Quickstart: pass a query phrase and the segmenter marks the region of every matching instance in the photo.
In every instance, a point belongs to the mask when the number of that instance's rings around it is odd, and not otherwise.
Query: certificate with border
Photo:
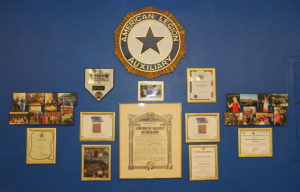
[[[81,172],[81,180],[84,181],[110,181],[111,179],[111,145],[82,145]]]
[[[186,113],[185,115],[186,135],[186,141],[187,143],[198,142],[220,142],[220,117],[219,113]]]
[[[115,113],[113,112],[80,112],[80,141],[114,141],[115,135]]]
[[[27,137],[26,158],[26,164],[55,164],[56,162],[56,128],[27,128]]]
[[[189,177],[191,181],[200,180],[217,180],[219,179],[218,166],[218,148],[217,144],[213,145],[189,145]]]
[[[215,68],[188,68],[187,71],[187,90],[188,102],[197,103],[211,103],[216,102],[216,85]]]
[[[181,103],[120,103],[119,108],[119,132],[120,130],[119,139],[119,164],[119,178],[122,179],[170,178],[182,178],[182,136]]]
[[[272,132],[272,128],[239,128],[238,131],[238,143],[239,157],[272,157],[273,155],[273,147]]]

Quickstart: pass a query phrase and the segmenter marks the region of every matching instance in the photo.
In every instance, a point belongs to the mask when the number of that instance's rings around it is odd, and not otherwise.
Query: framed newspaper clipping
[[[119,175],[120,179],[172,178],[182,178],[182,134],[181,103],[120,103],[119,108],[119,140],[119,146],[120,144],[119,155]]]

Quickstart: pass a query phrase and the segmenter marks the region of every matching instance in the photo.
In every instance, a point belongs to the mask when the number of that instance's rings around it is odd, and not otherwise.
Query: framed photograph
[[[239,157],[272,157],[273,155],[273,149],[272,132],[272,128],[239,128],[238,131],[238,143]]]
[[[26,98],[28,106],[29,105],[44,105],[44,93],[26,93]]]
[[[244,118],[243,113],[237,113],[227,112],[225,113],[224,114],[224,125],[243,125]]]
[[[41,117],[41,124],[44,125],[60,125],[61,123],[61,112],[43,112],[42,116]]]
[[[187,113],[185,114],[186,134],[186,141],[187,143],[192,142],[220,142],[220,120],[219,113]]]
[[[26,108],[26,93],[24,92],[22,93],[13,93],[12,109],[12,112],[25,112]]]
[[[9,115],[9,124],[12,125],[27,125],[28,123],[28,112],[10,112]]]
[[[262,113],[258,112],[258,114],[257,112],[255,116],[255,120],[254,124],[257,125],[273,125],[274,118],[274,114],[272,113]]]
[[[55,164],[56,162],[56,129],[54,128],[27,128],[27,143],[26,160],[26,164]]]
[[[210,103],[216,102],[216,85],[215,68],[188,68],[187,71],[187,86],[188,98],[188,102],[193,102],[197,103],[198,102]]]
[[[42,112],[42,106],[38,106],[32,105],[28,107],[28,111],[31,112]]]
[[[58,102],[57,101],[58,105],[67,106],[76,106],[77,104],[77,93],[58,93],[58,100],[57,98]]]
[[[82,145],[82,159],[81,180],[84,181],[110,181],[111,179],[111,145]]]
[[[182,121],[181,117],[182,113],[181,108],[181,103],[120,103],[119,108],[119,143],[120,147],[119,152],[119,163],[120,161],[119,175],[120,179],[134,179],[157,178],[182,178]]]
[[[56,93],[45,93],[45,111],[50,112],[55,112],[57,111],[58,99],[58,94]]]
[[[164,101],[164,82],[162,81],[139,81],[138,84],[138,101]]]
[[[227,112],[231,112],[236,113],[240,112],[240,94],[227,94]]]
[[[272,104],[271,106],[272,101],[271,98],[271,94],[258,94],[258,103],[257,101],[258,112],[260,112],[267,113],[272,112],[272,106],[271,108]]]
[[[42,123],[43,113],[41,112],[29,112],[28,115],[29,121],[29,125],[41,125]]]
[[[80,112],[80,141],[114,141],[115,127],[115,113],[113,112]]]
[[[271,96],[272,106],[277,107],[288,107],[288,94],[271,94]]]
[[[287,123],[286,107],[274,107],[274,125],[286,125]]]
[[[218,147],[215,143],[215,145],[189,145],[189,177],[191,181],[200,180],[217,180],[219,179],[218,166]]]
[[[241,106],[257,106],[258,96],[258,94],[240,94],[240,102]]]
[[[257,106],[244,106],[243,109],[243,121],[244,119],[243,124],[246,125],[254,125],[255,123],[256,107]]]
[[[73,116],[73,106],[62,106],[60,107],[61,109],[61,124],[64,125],[73,125],[73,120],[74,122],[73,118],[74,114]]]

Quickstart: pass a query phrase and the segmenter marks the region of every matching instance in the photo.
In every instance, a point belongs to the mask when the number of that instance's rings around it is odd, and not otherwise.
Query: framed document
[[[273,155],[273,151],[272,132],[272,128],[239,128],[238,131],[238,140],[239,146],[238,144],[239,150],[239,157],[272,157]]]
[[[55,164],[56,162],[56,129],[54,128],[27,128],[27,145],[26,160],[26,164]]]
[[[138,101],[163,101],[164,99],[164,82],[162,81],[139,81],[138,84]]]
[[[188,98],[188,102],[196,102],[194,103],[201,102],[205,102],[209,103],[216,102],[216,85],[215,68],[188,68],[187,71],[187,81],[188,85],[187,86]]]
[[[186,134],[186,141],[187,143],[192,142],[220,142],[220,120],[219,113],[187,113],[185,114]]]
[[[111,179],[111,145],[82,145],[82,161],[81,180],[84,181],[110,181]]]
[[[115,113],[113,112],[80,112],[80,141],[114,141],[115,123]]]
[[[120,179],[134,179],[157,178],[182,178],[182,150],[181,107],[181,103],[121,103],[119,106],[119,124],[120,128],[119,141],[120,148],[119,151],[119,163],[120,161],[119,175]]]
[[[191,181],[198,180],[217,180],[219,179],[218,166],[218,148],[216,144],[214,145],[189,145],[189,173],[190,179]]]

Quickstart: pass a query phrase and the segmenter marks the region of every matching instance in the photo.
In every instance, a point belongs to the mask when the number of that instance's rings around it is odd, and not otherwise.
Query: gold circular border
[[[121,23],[117,28],[115,31],[115,54],[118,58],[123,64],[127,70],[129,72],[134,74],[143,76],[151,79],[159,76],[165,74],[172,72],[176,67],[178,62],[181,60],[185,53],[185,31],[172,14],[166,11],[160,10],[153,7],[146,7],[142,9],[139,9],[141,10],[131,12],[126,15]],[[142,13],[145,12],[156,12],[161,14],[170,19],[178,30],[180,38],[180,47],[176,57],[173,60],[168,66],[168,67],[164,68],[161,70],[153,72],[147,72],[139,70],[131,66],[124,57],[120,47],[120,34],[123,28],[128,21],[133,17],[138,14]]]

